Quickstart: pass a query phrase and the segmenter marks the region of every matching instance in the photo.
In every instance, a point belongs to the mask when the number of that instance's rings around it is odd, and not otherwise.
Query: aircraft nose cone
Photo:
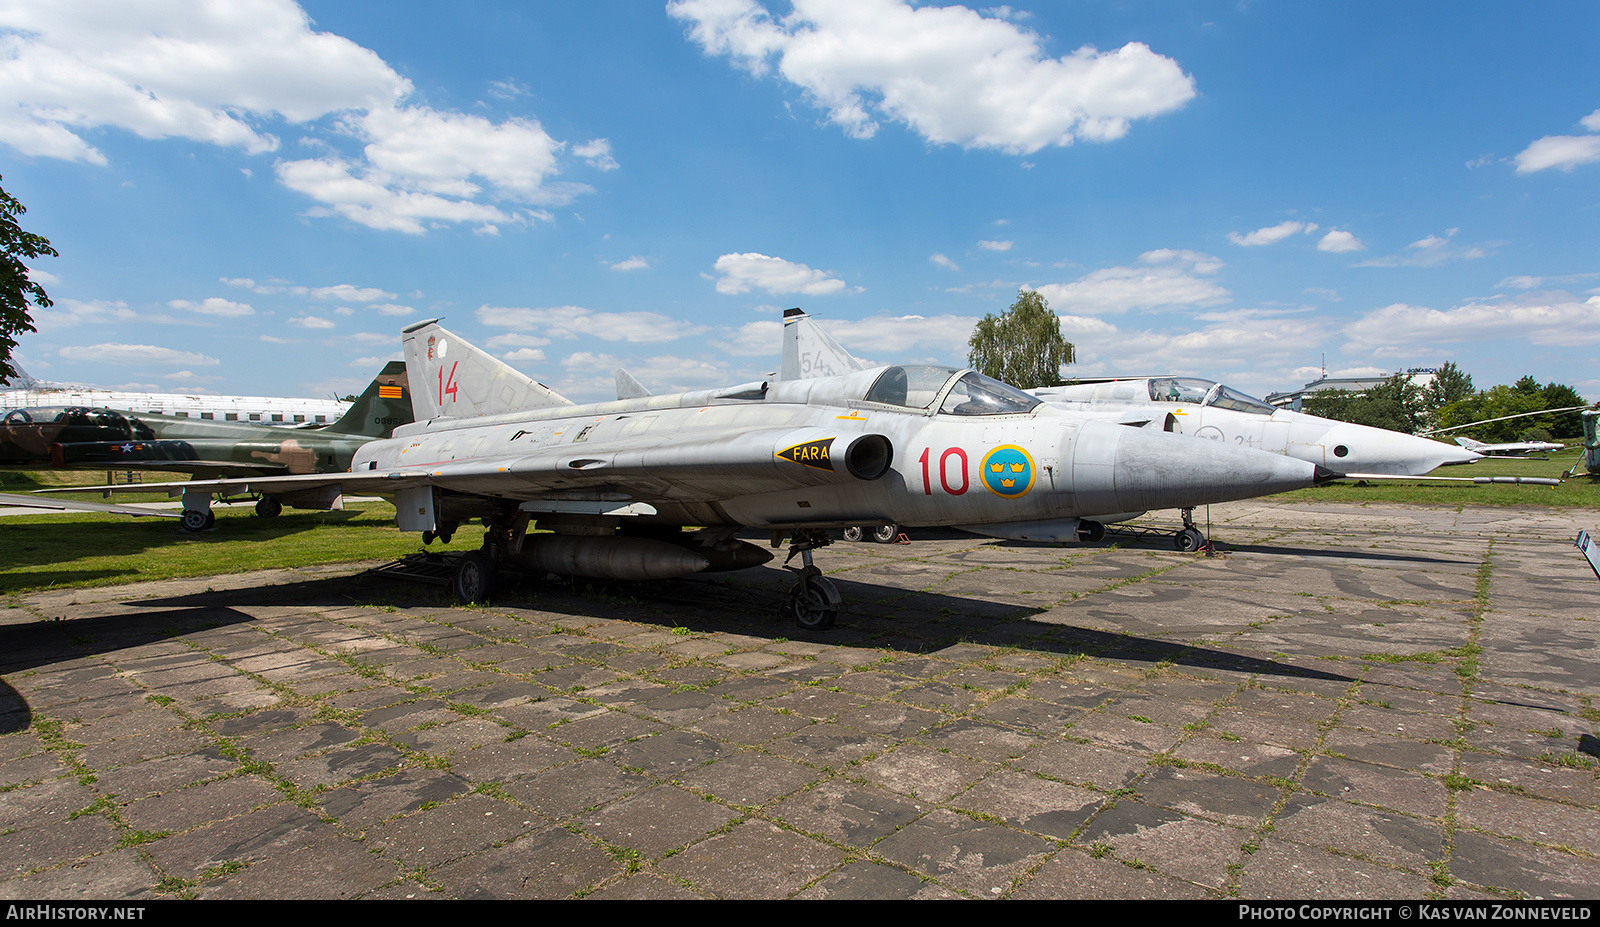
[[[1329,466],[1348,472],[1401,475],[1423,475],[1443,465],[1470,463],[1482,456],[1459,446],[1430,439],[1374,427],[1352,424],[1340,424],[1328,432],[1324,439],[1325,459]]]
[[[1326,480],[1326,469],[1303,460],[1199,438],[1099,422],[1086,422],[1079,430],[1072,455],[1073,487],[1081,512],[1119,512],[1189,507],[1257,497],[1312,486]]]

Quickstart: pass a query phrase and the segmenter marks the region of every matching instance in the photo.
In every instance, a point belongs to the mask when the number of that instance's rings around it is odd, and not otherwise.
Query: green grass
[[[1520,486],[1516,485],[1387,481],[1363,484],[1340,483],[1273,496],[1278,501],[1361,504],[1386,503],[1448,506],[1583,507],[1600,507],[1600,479],[1580,473],[1559,486]],[[1553,453],[1549,460],[1485,460],[1474,464],[1439,468],[1429,476],[1452,477],[1512,476],[1558,478],[1580,461],[1578,448],[1574,447],[1565,451]]]
[[[421,549],[416,536],[398,532],[393,523],[393,507],[385,502],[355,503],[339,513],[286,509],[278,518],[259,518],[248,509],[233,511],[217,509],[216,528],[196,535],[182,531],[175,519],[133,518],[118,515],[78,514],[0,517],[0,542],[6,554],[0,558],[0,594],[95,586],[362,560],[391,559]]]

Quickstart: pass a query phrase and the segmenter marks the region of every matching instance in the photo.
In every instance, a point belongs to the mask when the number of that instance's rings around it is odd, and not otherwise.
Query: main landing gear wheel
[[[193,533],[197,533],[213,527],[215,522],[215,516],[210,510],[194,509],[185,509],[180,520],[183,530]]]
[[[872,537],[875,542],[882,543],[893,543],[898,536],[899,532],[898,525],[892,523],[884,525],[881,525],[873,529]]]
[[[861,542],[864,536],[864,532],[862,528],[858,526],[852,526],[844,529],[842,537],[845,541],[854,542]]]
[[[835,585],[829,580],[819,575],[802,573],[800,580],[786,593],[784,607],[797,626],[806,631],[823,631],[833,626],[842,603],[842,599]]]
[[[496,582],[496,567],[493,559],[486,551],[478,550],[463,555],[457,560],[452,579],[452,590],[458,602],[464,605],[487,602],[493,595]]]
[[[1092,521],[1081,521],[1079,527],[1079,533],[1081,540],[1089,542],[1097,542],[1104,539],[1106,532],[1105,526],[1101,523]]]
[[[255,507],[256,514],[261,517],[270,518],[278,516],[281,512],[283,507],[281,502],[275,496],[263,496],[257,503]]]
[[[1181,530],[1175,534],[1174,541],[1176,549],[1182,552],[1196,552],[1205,544],[1205,538],[1197,528],[1189,527]]]

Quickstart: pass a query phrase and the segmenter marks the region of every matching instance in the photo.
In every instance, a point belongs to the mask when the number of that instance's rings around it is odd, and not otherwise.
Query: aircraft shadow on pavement
[[[25,699],[4,677],[89,656],[102,656],[212,628],[254,621],[254,616],[235,609],[213,605],[178,607],[154,611],[61,621],[37,621],[0,627],[0,714],[0,735],[27,729],[33,723],[32,711]]]
[[[1295,555],[1309,557],[1351,560],[1367,560],[1379,562],[1424,563],[1468,566],[1476,568],[1481,561],[1471,558],[1449,558],[1410,553],[1383,553],[1345,548],[1304,548],[1275,545],[1237,544],[1228,543],[1223,546],[1227,552],[1260,553],[1275,556]]]
[[[507,582],[489,609],[532,609],[559,616],[612,619],[699,632],[810,639],[839,646],[929,652],[962,643],[1004,647],[1017,646],[1016,623],[1046,610],[1041,608],[838,580],[846,601],[857,605],[841,613],[838,628],[808,636],[780,615],[779,603],[791,575],[773,568],[745,571],[739,578],[648,583],[540,580]],[[0,673],[9,673],[91,653],[106,653],[216,626],[254,620],[243,610],[253,606],[295,604],[311,607],[386,606],[442,611],[455,605],[441,586],[406,583],[368,573],[121,602],[119,606],[153,611],[0,628]],[[1030,650],[1067,656],[1083,655],[1150,664],[1171,662],[1181,666],[1350,683],[1350,676],[1174,641],[1061,625],[1039,625],[1039,633],[1022,642]],[[72,634],[79,643],[66,646]]]

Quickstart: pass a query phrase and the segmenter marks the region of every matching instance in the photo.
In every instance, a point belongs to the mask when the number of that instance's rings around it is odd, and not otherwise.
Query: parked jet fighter
[[[1111,380],[1026,391],[1048,404],[1079,416],[1142,428],[1150,426],[1166,431],[1292,457],[1345,471],[1350,478],[1383,478],[1398,475],[1422,475],[1444,465],[1470,463],[1482,456],[1474,451],[1415,436],[1275,408],[1224,385],[1199,378],[1157,377]],[[781,379],[797,379],[864,368],[865,364],[848,353],[799,308],[785,311]],[[1122,521],[1144,513],[1135,511],[1104,512],[1086,528],[1091,537],[1097,537],[1101,522]],[[1185,515],[1185,529],[1175,537],[1180,549],[1193,549],[1203,540]],[[876,540],[893,539],[892,526],[880,526],[873,532]]]
[[[367,441],[388,436],[396,426],[412,421],[412,411],[405,396],[406,368],[402,361],[392,361],[340,419],[320,429],[306,430],[241,421],[220,421],[116,411],[102,408],[56,407],[14,409],[0,413],[0,468],[17,469],[155,470],[188,472],[200,477],[341,472],[348,470],[355,451]],[[277,515],[283,506],[324,509],[341,507],[340,501],[323,493],[264,494],[256,503],[259,515]],[[210,523],[185,523],[197,531]]]
[[[487,527],[482,548],[459,558],[453,584],[463,602],[486,598],[501,563],[563,574],[622,579],[664,578],[759,565],[771,555],[733,535],[748,528],[771,530],[775,547],[787,535],[804,566],[785,606],[802,628],[830,626],[841,604],[839,593],[812,563],[812,551],[831,543],[829,530],[852,524],[954,525],[1004,539],[1075,540],[1084,513],[1201,505],[1263,495],[1322,483],[1338,475],[1321,466],[1260,451],[1074,417],[976,372],[922,365],[895,365],[828,377],[575,405],[429,321],[403,330],[416,422],[357,450],[350,473],[242,478],[132,487],[184,495],[185,505],[200,511],[213,493],[378,492],[394,496],[399,528],[446,541],[474,517]]]
[[[1545,453],[1563,450],[1566,446],[1557,442],[1531,441],[1490,444],[1463,437],[1455,438],[1457,444],[1466,449],[1483,456],[1510,455],[1518,455],[1530,453]],[[1513,456],[1514,460],[1522,457]]]
[[[1470,463],[1481,456],[1471,450],[1411,435],[1278,409],[1217,382],[1189,377],[1152,377],[1101,381],[1027,391],[1053,406],[1131,426],[1155,426],[1163,430],[1291,456],[1344,471],[1354,479],[1364,475],[1423,475],[1443,465]],[[816,375],[805,368],[842,371],[862,366],[800,310],[793,308],[785,313],[783,380]]]

